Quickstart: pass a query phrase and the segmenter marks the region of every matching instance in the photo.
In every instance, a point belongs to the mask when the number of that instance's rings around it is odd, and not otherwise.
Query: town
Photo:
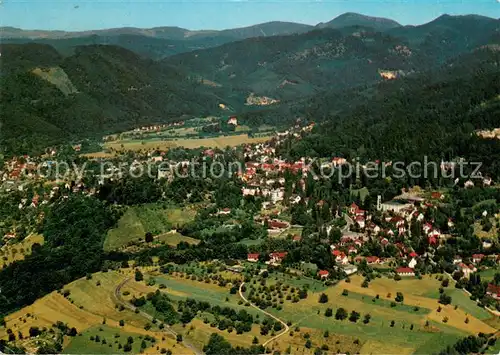
[[[299,295],[291,294],[285,298],[294,304],[306,298],[308,292],[322,291],[319,302],[327,305],[338,289],[341,298],[375,296],[371,290],[389,290],[383,296],[395,310],[403,307],[403,296],[410,299],[415,312],[433,307],[428,316],[437,324],[455,324],[462,331],[490,333],[495,328],[481,320],[500,316],[500,246],[498,242],[500,189],[492,178],[449,180],[434,186],[409,185],[406,181],[392,181],[385,177],[369,179],[360,175],[349,176],[339,182],[329,174],[320,174],[327,169],[341,169],[354,161],[346,157],[303,157],[294,161],[283,157],[284,147],[299,141],[313,130],[315,124],[298,121],[294,126],[256,143],[245,143],[221,149],[211,147],[127,150],[100,157],[85,154],[86,142],[50,148],[42,156],[19,156],[6,160],[0,173],[2,184],[2,212],[6,217],[1,226],[3,267],[26,258],[44,242],[44,228],[53,208],[68,200],[93,198],[108,202],[118,215],[117,224],[108,232],[104,245],[105,250],[121,253],[119,264],[108,262],[113,277],[121,281],[128,272],[135,276],[136,289],[146,274],[148,290],[161,281],[170,290],[189,288],[189,293],[198,303],[195,281],[176,286],[180,276],[194,280],[213,274],[222,289],[229,288],[231,295],[241,296],[244,304],[268,314],[269,322],[277,322],[272,333],[265,330],[262,322],[260,333],[265,342],[252,341],[253,345],[265,343],[265,350],[284,350],[280,338],[289,332],[297,349],[310,347],[310,340],[300,341],[300,331],[290,329],[296,316],[288,313],[285,301],[258,295],[255,280],[261,282],[260,292],[267,292],[300,282]],[[212,261],[208,256],[179,258],[183,250],[202,250],[213,247],[221,254]],[[119,304],[131,304],[137,312],[147,312],[139,301],[145,290],[139,292],[127,291],[133,298],[119,298]],[[217,162],[223,167],[215,178],[201,174],[202,165]],[[343,348],[358,351],[364,346],[375,346],[376,340],[368,340],[341,343]],[[179,341],[182,330],[174,326],[178,346],[195,350],[194,337],[184,334],[189,340]],[[420,331],[444,335],[427,320]],[[435,287],[434,296],[426,298],[418,292],[420,283],[424,289]],[[453,161],[439,165],[443,171],[455,168]],[[20,327],[9,315],[5,321],[8,327]],[[266,275],[277,279],[268,289],[265,282]],[[223,171],[236,162],[240,162],[240,169]],[[112,320],[122,316],[111,313],[101,315]],[[12,347],[17,336],[9,332],[8,338]],[[239,125],[236,117],[229,117],[229,124]],[[175,341],[167,338],[164,343],[171,347]],[[364,324],[369,324],[371,315],[367,313]],[[181,122],[168,127],[183,127],[185,123]],[[67,169],[54,169],[63,162]],[[208,270],[200,275],[192,269]],[[21,326],[18,337],[26,337]],[[156,337],[161,329],[148,333]],[[130,228],[134,224],[141,226],[137,231]],[[228,326],[219,324],[217,329],[224,330]],[[146,126],[134,131],[150,131]],[[391,163],[376,162],[390,168]],[[139,170],[149,174],[134,175]],[[186,305],[178,299],[180,309]],[[305,309],[298,315],[307,316]],[[391,294],[398,295],[394,303]],[[332,312],[330,308],[318,312]]]

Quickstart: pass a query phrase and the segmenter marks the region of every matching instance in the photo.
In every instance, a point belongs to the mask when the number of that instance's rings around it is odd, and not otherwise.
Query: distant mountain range
[[[305,33],[317,29],[334,29],[350,31],[354,28],[363,28],[369,31],[386,32],[394,36],[400,36],[410,40],[414,37],[418,40],[423,39],[427,36],[433,34],[433,30],[442,31],[455,24],[447,24],[442,20],[442,28],[436,30],[435,23],[438,19],[422,26],[402,26],[394,20],[376,17],[372,17],[354,13],[345,13],[326,23],[320,23],[315,26],[290,22],[270,22],[247,27],[223,30],[192,30],[176,27],[158,27],[146,29],[129,27],[74,32],[68,31],[26,30],[10,27],[0,27],[0,36],[3,43],[29,43],[33,42],[51,45],[64,55],[72,55],[76,46],[87,45],[118,45],[133,51],[143,56],[155,59],[160,59],[177,54],[219,46],[228,43],[250,38],[288,35]],[[449,18],[450,22],[462,22],[466,27],[470,21],[494,22],[498,20],[480,16],[451,16],[443,15],[441,19]],[[466,31],[465,27],[460,32]]]
[[[321,23],[316,26],[289,22],[274,21],[240,28],[221,30],[192,30],[176,27],[157,27],[148,29],[129,27],[82,31],[60,31],[38,30],[24,30],[12,27],[0,27],[0,32],[3,39],[18,39],[22,38],[35,40],[44,39],[62,39],[84,37],[95,35],[100,36],[134,35],[173,40],[186,40],[190,41],[202,38],[220,38],[238,40],[254,37],[282,35],[307,32],[317,27],[322,28],[338,28],[350,26],[360,26],[371,27],[377,30],[384,30],[401,26],[401,25],[394,21],[389,19],[365,16],[360,14],[351,13],[347,13],[337,17],[326,23]]]
[[[474,55],[478,49],[486,47],[496,51],[500,44],[500,21],[482,16],[442,16],[422,26],[401,26],[392,20],[368,17],[355,14],[345,14],[316,27],[291,23],[275,22],[238,29],[219,31],[190,31],[178,28],[166,27],[147,30],[127,28],[68,34],[64,32],[26,31],[9,28],[3,28],[0,63],[0,107],[0,121],[3,125],[0,143],[7,153],[38,151],[49,144],[128,129],[144,124],[178,120],[190,115],[228,114],[219,108],[220,102],[232,108],[231,112],[248,118],[249,122],[285,122],[312,111],[309,107],[327,107],[320,114],[325,117],[352,108],[377,92],[376,86],[390,79],[387,85],[438,70],[464,55]],[[266,97],[278,100],[278,104],[268,106],[255,104]],[[472,69],[465,68],[463,76]],[[251,95],[250,106],[246,99]]]
[[[372,17],[359,14],[355,13],[346,13],[341,15],[326,23],[321,23],[316,26],[322,28],[330,28],[337,29],[345,27],[357,26],[373,28],[375,30],[379,31],[383,31],[394,28],[401,27],[402,25],[395,21],[390,19],[377,17]]]

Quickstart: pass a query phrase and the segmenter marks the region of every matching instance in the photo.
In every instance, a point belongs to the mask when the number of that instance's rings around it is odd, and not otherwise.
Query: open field
[[[260,342],[263,342],[270,338],[270,336],[262,336],[260,333],[260,327],[254,324],[250,332],[246,332],[242,334],[236,334],[236,330],[230,333],[226,330],[222,331],[215,327],[211,327],[209,324],[205,324],[201,319],[194,318],[185,329],[179,324],[173,326],[173,329],[178,332],[183,334],[183,336],[199,348],[202,348],[209,340],[211,334],[216,333],[222,336],[234,346],[251,347],[254,336],[258,338]]]
[[[109,152],[99,151],[101,152],[96,152],[80,154],[81,157],[89,158],[92,159],[92,158],[96,159],[100,159],[113,158],[114,156],[115,155]]]
[[[488,333],[495,332],[495,329],[480,320],[490,318],[489,313],[483,309],[477,306],[475,302],[471,301],[462,291],[454,288],[446,288],[444,292],[452,296],[452,305],[439,305],[436,298],[431,297],[435,289],[438,295],[439,281],[431,277],[425,276],[427,288],[425,283],[420,286],[418,283],[425,280],[411,279],[396,281],[384,278],[376,279],[370,283],[368,288],[361,288],[362,278],[356,275],[350,283],[342,283],[341,287],[356,292],[368,295],[373,297],[379,294],[381,298],[386,298],[389,293],[393,299],[398,291],[404,293],[404,304],[414,306],[431,309],[432,311],[425,317],[436,322],[442,322],[444,317],[448,317],[447,325],[452,326],[462,331],[473,333],[481,332]],[[435,288],[428,287],[435,281]],[[469,318],[469,324],[465,323],[465,318]],[[441,306],[441,312],[436,311]],[[455,311],[455,305],[459,306]]]
[[[50,328],[58,321],[65,323],[70,327],[75,327],[79,333],[84,333],[83,335],[65,339],[65,346],[64,353],[117,353],[118,351],[114,336],[118,332],[122,346],[129,335],[155,337],[157,342],[154,346],[148,341],[146,352],[159,352],[156,346],[189,354],[191,351],[175,341],[171,335],[160,331],[154,326],[150,331],[143,328],[149,322],[137,314],[127,309],[121,311],[115,307],[114,292],[119,282],[130,276],[129,274],[116,271],[111,271],[104,273],[95,273],[90,280],[83,278],[66,285],[63,289],[71,292],[66,299],[61,293],[53,292],[39,299],[35,303],[9,315],[5,319],[7,324],[5,328],[0,328],[0,340],[7,337],[6,329],[10,329],[17,335],[20,331],[25,338],[24,342],[31,345],[32,341],[28,339],[29,328],[33,326]],[[157,289],[131,280],[124,289],[130,292],[150,292]],[[112,347],[90,341],[90,335],[99,335],[101,339],[105,337],[108,343],[113,343]],[[119,326],[119,320],[125,320],[125,326]],[[136,339],[137,344],[134,346],[140,347],[142,340]],[[102,332],[98,328],[103,328]]]
[[[473,226],[474,230],[474,234],[478,236],[481,239],[487,239],[496,240],[499,232],[496,226],[496,225],[498,221],[495,217],[492,217],[488,219],[490,220],[492,226],[490,230],[488,231],[483,230],[483,227],[479,221],[475,222]]]
[[[212,148],[224,148],[228,146],[235,146],[247,143],[258,143],[266,141],[270,138],[266,136],[262,137],[249,137],[248,134],[242,134],[238,135],[222,136],[211,138],[193,138],[187,139],[163,140],[158,139],[132,140],[113,141],[105,143],[105,148],[111,148],[116,151],[122,151],[133,150],[131,151],[158,149],[165,150],[170,148],[181,147],[192,149],[203,147]]]
[[[12,263],[12,262],[24,259],[25,256],[31,254],[31,248],[33,244],[37,243],[41,245],[44,243],[44,239],[42,235],[32,234],[27,237],[22,241],[20,243],[4,245],[0,250],[0,269]]]
[[[500,267],[498,266],[496,267],[487,269],[479,272],[480,275],[482,280],[485,281],[491,281],[493,280],[496,273],[500,273]]]
[[[337,286],[318,288],[310,287],[307,298],[296,303],[286,300],[281,311],[270,307],[266,310],[286,321],[291,321],[294,326],[305,327],[323,332],[327,330],[331,334],[347,337],[348,341],[344,346],[341,339],[338,346],[342,352],[349,348],[348,343],[358,338],[360,349],[355,350],[364,353],[431,353],[453,343],[461,337],[480,332],[490,333],[497,331],[489,324],[475,317],[471,311],[473,306],[479,308],[470,300],[457,298],[457,302],[447,306],[441,305],[441,312],[436,311],[439,305],[436,299],[424,295],[439,288],[439,283],[435,278],[407,279],[398,282],[388,279],[374,279],[366,289],[361,287],[363,277],[353,276],[350,283],[342,281]],[[326,317],[324,314],[327,307],[332,308],[334,316],[339,307],[344,308],[349,314],[354,310],[360,313],[360,319],[356,322],[337,320],[333,317]],[[403,293],[405,302],[390,306],[398,291]],[[299,354],[304,351],[305,339],[299,339],[297,343],[294,339],[291,344],[297,344]],[[329,301],[325,304],[320,304],[318,300],[321,293],[326,293]],[[362,321],[365,314],[370,314],[371,318],[367,325]],[[285,342],[289,336],[271,345],[282,347],[279,342]],[[323,342],[319,338],[312,346],[321,346]],[[270,274],[267,284],[271,284],[274,279],[274,274]],[[341,295],[344,289],[348,290],[348,296]],[[290,280],[284,283],[298,285]],[[454,304],[458,304],[458,309],[454,309]],[[469,318],[469,323],[465,323],[465,318]],[[390,325],[394,320],[394,326]]]
[[[483,308],[477,306],[476,302],[472,301],[469,297],[463,290],[451,287],[444,290],[446,294],[452,297],[452,305],[458,305],[460,309],[476,318],[481,320],[485,320],[491,318],[491,314]],[[435,299],[439,299],[439,291],[435,290],[426,294],[426,296]]]
[[[250,313],[255,315],[260,314],[257,310],[243,305],[239,305],[240,297],[236,294],[232,295],[229,291],[229,287],[221,287],[212,283],[208,284],[202,281],[196,281],[184,279],[179,279],[166,275],[155,277],[157,284],[165,284],[166,286],[165,292],[174,300],[178,300],[188,298],[193,298],[200,301],[206,301],[212,305],[218,305],[222,307],[228,306],[236,310],[245,309]]]
[[[95,326],[86,330],[80,335],[72,338],[68,346],[64,348],[64,353],[69,354],[114,354],[123,352],[123,349],[117,345],[126,345],[128,336],[134,338],[131,353],[139,353],[141,346],[143,335],[136,333],[125,332],[105,325],[100,326]],[[148,349],[154,344],[150,341],[145,341]],[[90,340],[92,336],[94,340]]]
[[[188,207],[184,208],[164,206],[157,204],[148,204],[129,208],[120,219],[116,228],[110,230],[105,241],[104,246],[105,250],[110,250],[117,249],[126,245],[131,242],[138,242],[144,239],[146,232],[150,232],[154,235],[159,235],[157,241],[166,243],[172,245],[176,245],[181,241],[185,241],[191,244],[199,243],[196,239],[185,237],[179,234],[175,233],[168,234],[172,229],[182,225],[194,219],[196,212],[195,208]]]

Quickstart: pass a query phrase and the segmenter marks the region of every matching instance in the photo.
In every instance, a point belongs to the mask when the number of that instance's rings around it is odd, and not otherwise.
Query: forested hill
[[[399,77],[430,70],[453,58],[487,44],[500,44],[500,20],[477,16],[443,16],[427,24],[420,26],[395,27],[381,32],[368,27],[352,26],[339,29],[319,29],[299,35],[253,38],[204,50],[181,54],[166,58],[164,62],[183,67],[187,71],[213,81],[229,89],[242,95],[253,92],[257,95],[263,95],[282,100],[293,100],[326,89],[346,89],[362,85],[368,85],[381,81],[381,74],[385,73]]]
[[[333,156],[338,155],[352,158],[411,161],[421,161],[426,154],[430,160],[438,161],[463,157],[468,161],[482,161],[486,170],[500,177],[500,141],[479,138],[473,133],[475,129],[498,127],[500,112],[500,48],[496,46],[488,46],[450,62],[438,69],[396,82],[386,83],[360,93],[357,97],[364,97],[364,100],[356,100],[356,96],[341,109],[335,106],[334,96],[327,93],[310,101],[302,109],[302,113],[311,120],[323,121],[313,133],[287,149],[283,154],[294,157],[308,156]]]
[[[3,124],[0,143],[5,152],[29,153],[42,149],[48,145],[79,137],[132,128],[144,123],[165,122],[190,114],[197,115],[217,111],[218,100],[208,88],[191,79],[176,68],[145,59],[132,52],[116,46],[90,46],[78,47],[73,56],[61,57],[51,46],[35,44],[19,45],[2,45],[0,86],[2,90],[0,98],[0,119]]]
[[[370,27],[378,31],[382,31],[394,28],[401,27],[401,24],[393,20],[385,18],[367,16],[356,13],[345,13],[341,15],[328,22],[318,24],[317,27],[324,28],[340,28],[353,26],[357,26]]]

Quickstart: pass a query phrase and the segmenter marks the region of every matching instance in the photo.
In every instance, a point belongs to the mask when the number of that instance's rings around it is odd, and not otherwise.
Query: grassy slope
[[[118,344],[124,345],[127,341],[128,336],[134,337],[134,341],[132,344],[132,353],[139,353],[142,340],[138,337],[144,337],[140,334],[121,331],[115,328],[114,328],[103,325],[93,327],[83,332],[81,336],[77,336],[72,339],[68,346],[64,349],[64,353],[69,354],[111,354],[122,353],[123,349],[118,349]],[[97,336],[101,339],[106,339],[107,344],[98,343],[94,341],[90,340],[90,336]],[[147,341],[148,349],[153,344],[149,341]],[[119,335],[118,339],[115,335]]]
[[[148,204],[142,206],[132,207],[128,209],[118,222],[118,226],[108,232],[104,245],[105,250],[111,250],[119,248],[130,242],[139,240],[144,238],[146,232],[152,232],[154,235],[163,234],[159,239],[171,244],[181,241],[186,241],[189,243],[197,243],[196,239],[187,238],[174,234],[165,234],[177,225],[181,225],[193,219],[196,213],[195,209],[189,208],[175,208],[171,207],[165,208],[156,204]]]

